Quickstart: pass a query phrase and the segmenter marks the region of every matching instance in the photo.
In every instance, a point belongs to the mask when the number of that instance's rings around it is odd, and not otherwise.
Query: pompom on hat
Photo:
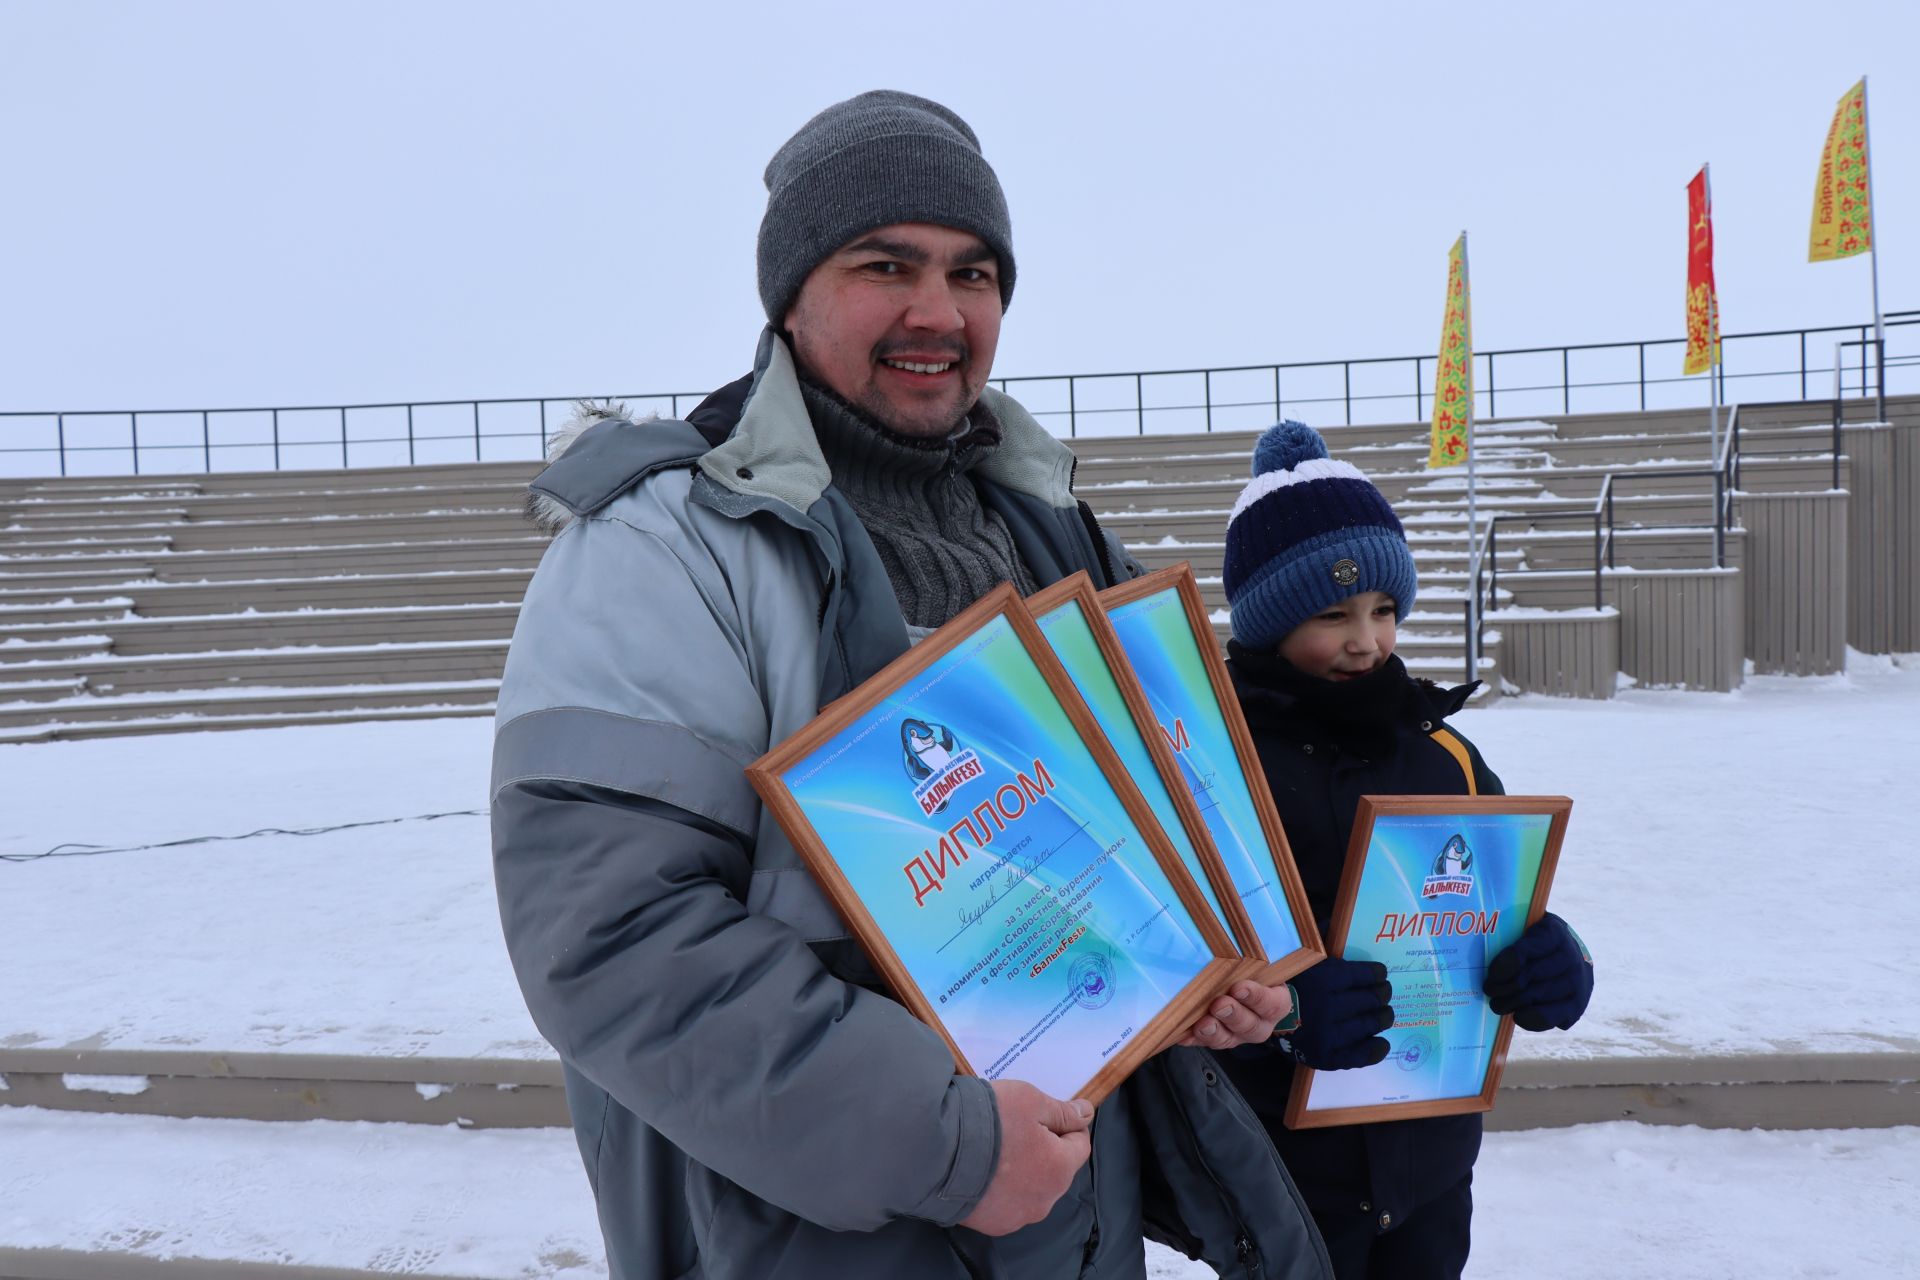
[[[1235,504],[1228,524],[1223,581],[1230,605],[1233,637],[1247,648],[1271,652],[1302,622],[1350,597],[1370,591],[1382,591],[1395,601],[1397,618],[1405,619],[1416,598],[1416,571],[1401,523],[1380,491],[1353,465],[1331,459],[1320,433],[1300,422],[1284,421],[1263,432],[1253,450],[1253,477]]]

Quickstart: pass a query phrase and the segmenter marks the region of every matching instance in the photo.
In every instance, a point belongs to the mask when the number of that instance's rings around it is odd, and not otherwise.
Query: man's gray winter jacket
[[[991,1088],[956,1072],[943,1041],[893,1001],[776,822],[764,814],[742,769],[910,645],[885,569],[820,457],[785,341],[765,333],[750,384],[684,422],[605,420],[585,432],[534,483],[535,503],[567,519],[533,578],[515,631],[499,701],[491,796],[496,880],[508,949],[536,1024],[557,1049],[614,1276],[621,1280],[1033,1276],[1139,1276],[1142,1231],[1238,1276],[1324,1277],[1325,1254],[1258,1122],[1204,1050],[1160,1054],[1096,1114],[1093,1159],[1049,1220],[997,1242],[955,1226],[981,1198],[998,1159],[999,1125]],[[1072,455],[1011,399],[989,390],[981,400],[1003,428],[1002,444],[974,473],[984,500],[1004,517],[1022,557],[1043,585],[1085,568],[1101,587],[1136,570],[1071,495]]]

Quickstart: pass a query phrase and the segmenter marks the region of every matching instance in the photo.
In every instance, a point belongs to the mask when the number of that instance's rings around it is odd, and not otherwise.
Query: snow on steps
[[[0,627],[10,618],[24,618],[36,613],[49,622],[65,609],[112,608],[148,619],[245,611],[272,612],[275,608],[312,609],[421,605],[510,603],[520,600],[533,571],[528,567],[508,567],[416,573],[379,573],[178,581],[153,580],[60,586],[8,587],[0,577]]]
[[[0,488],[0,662],[14,694],[0,709],[0,728],[62,734],[354,716],[346,702],[363,696],[368,716],[398,715],[408,692],[462,684],[460,712],[484,710],[471,688],[494,679],[513,611],[544,542],[519,521],[518,494],[534,467],[523,463],[54,482]],[[1094,505],[1110,507],[1109,524],[1152,562],[1193,559],[1210,606],[1219,607],[1218,545],[1254,432],[1204,437],[1080,440],[1082,490]],[[1466,556],[1463,477],[1421,468],[1424,437],[1417,424],[1328,429],[1335,456],[1352,457],[1397,496],[1427,589],[1405,632],[1404,655],[1439,680],[1460,679]],[[1590,501],[1564,490],[1585,485],[1614,447],[1640,456],[1647,477],[1689,462],[1702,426],[1697,416],[1667,415],[1642,432],[1631,418],[1583,420],[1572,434],[1535,419],[1482,424],[1483,512],[1542,515],[1579,511]],[[1700,496],[1650,494],[1624,497],[1615,508],[1621,521],[1665,529],[1699,520]],[[1518,523],[1502,530],[1501,570],[1527,566],[1529,535]],[[7,641],[82,642],[90,648],[33,650]],[[1572,521],[1555,521],[1543,530],[1589,539]],[[258,694],[248,709],[213,694]],[[1159,549],[1169,540],[1208,544],[1190,551]],[[110,636],[114,649],[104,652],[88,636]]]
[[[499,684],[497,679],[400,685],[193,691],[189,693],[86,698],[81,681],[45,682],[51,690],[45,700],[30,704],[18,691],[21,685],[0,685],[0,744],[10,744],[133,735],[493,715]]]
[[[262,650],[266,648],[320,644],[378,644],[399,641],[430,642],[510,638],[519,607],[517,600],[476,603],[421,604],[336,608],[308,607],[261,611],[250,608],[212,613],[141,617],[123,613],[103,623],[97,619],[22,622],[0,617],[0,663],[6,662],[14,644],[58,644],[78,640],[90,632],[107,640],[115,656]]]
[[[500,537],[361,542],[324,545],[283,545],[183,551],[149,556],[89,555],[0,558],[0,588],[54,587],[66,583],[137,581],[201,582],[298,577],[333,577],[359,574],[468,572],[502,568],[532,568],[550,541],[523,524],[516,533]]]

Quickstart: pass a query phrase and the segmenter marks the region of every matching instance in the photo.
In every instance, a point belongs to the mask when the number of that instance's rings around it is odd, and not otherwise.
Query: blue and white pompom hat
[[[1331,459],[1320,433],[1302,423],[1284,420],[1261,434],[1253,453],[1253,478],[1234,505],[1226,534],[1224,577],[1234,639],[1249,649],[1271,652],[1301,623],[1353,595],[1378,590],[1394,599],[1397,619],[1404,620],[1416,596],[1416,569],[1401,523],[1380,491],[1353,465]]]

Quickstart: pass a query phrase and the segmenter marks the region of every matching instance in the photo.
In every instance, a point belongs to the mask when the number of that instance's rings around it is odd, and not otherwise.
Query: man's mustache
[[[966,362],[970,356],[970,346],[963,340],[944,339],[932,342],[891,343],[875,348],[874,359],[898,359],[910,356],[924,359],[929,356],[951,360],[958,363]]]

